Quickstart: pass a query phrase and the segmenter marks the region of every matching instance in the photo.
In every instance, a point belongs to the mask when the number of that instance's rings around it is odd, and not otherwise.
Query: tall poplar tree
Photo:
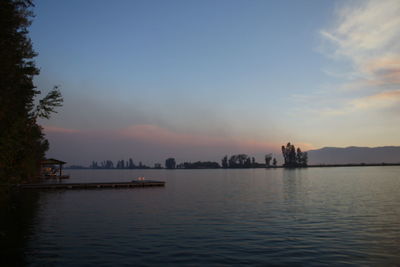
[[[62,100],[61,94],[56,87],[35,106],[34,101],[36,95],[40,94],[33,82],[33,77],[39,74],[39,70],[35,64],[34,59],[37,55],[33,49],[31,40],[28,35],[28,28],[31,24],[33,3],[29,0],[0,0],[0,7],[0,182],[11,183],[32,180],[38,176],[40,160],[44,158],[45,152],[48,148],[48,142],[43,136],[42,129],[37,123],[38,117],[49,118],[51,113],[55,111],[55,107],[61,106]]]

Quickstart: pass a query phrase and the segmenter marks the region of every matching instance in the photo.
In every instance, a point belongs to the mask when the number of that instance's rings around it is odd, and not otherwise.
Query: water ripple
[[[33,234],[26,253],[30,265],[90,266],[117,265],[141,266],[164,265],[223,265],[305,265],[309,266],[334,265],[400,265],[400,188],[399,167],[351,168],[315,168],[307,170],[220,170],[186,171],[147,170],[144,176],[164,178],[167,182],[167,187],[154,190],[143,189],[48,192],[42,192],[39,215],[33,226]],[[119,180],[144,175],[137,170],[127,171],[81,171],[71,171],[71,181]]]

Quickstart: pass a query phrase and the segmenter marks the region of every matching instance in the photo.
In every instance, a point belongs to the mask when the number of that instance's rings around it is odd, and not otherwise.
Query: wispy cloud
[[[353,112],[370,110],[373,111],[391,108],[391,107],[396,106],[400,104],[400,90],[392,90],[390,91],[386,91],[370,95],[349,100],[346,101],[341,108],[324,108],[320,110],[320,114],[330,116],[346,115]]]
[[[356,5],[344,7],[337,13],[337,21],[331,30],[322,30],[321,34],[326,38],[333,42],[335,54],[337,56],[343,56],[352,60],[356,65],[360,66],[364,65],[367,61],[376,58],[393,54],[397,55],[400,47],[397,40],[400,36],[400,2],[396,0],[375,1],[358,1]]]
[[[380,93],[361,98],[356,99],[351,102],[353,108],[360,109],[369,109],[373,108],[373,109],[390,107],[394,105],[396,105],[400,103],[400,90],[395,90],[391,91],[387,91]]]
[[[396,0],[391,0],[379,1],[376,0],[372,1],[367,1],[345,2],[347,6],[342,7],[337,13],[336,21],[331,28],[320,32],[324,39],[328,41],[328,47],[329,55],[338,60],[343,60],[349,62],[352,68],[346,78],[346,82],[339,87],[342,88],[358,89],[362,95],[355,99],[348,100],[343,103],[343,109],[339,111],[333,111],[333,113],[341,114],[360,109],[377,108],[383,108],[398,103],[398,92],[400,85],[400,1]]]

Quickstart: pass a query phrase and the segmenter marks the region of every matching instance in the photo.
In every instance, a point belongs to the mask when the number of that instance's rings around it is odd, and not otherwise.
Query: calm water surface
[[[166,188],[108,189],[92,190],[44,191],[40,193],[37,213],[29,226],[31,230],[24,251],[26,262],[31,265],[58,265],[62,266],[103,265],[260,265],[271,264],[286,265],[290,264],[305,265],[400,265],[400,167],[352,167],[348,168],[315,168],[296,170],[266,170],[262,169],[236,170],[70,170],[71,178],[68,182],[127,181],[140,176],[167,181]]]

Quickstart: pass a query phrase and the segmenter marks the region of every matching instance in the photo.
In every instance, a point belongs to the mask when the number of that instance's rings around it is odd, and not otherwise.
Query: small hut
[[[63,175],[62,174],[62,168],[65,163],[66,165],[66,162],[51,158],[50,159],[46,159],[41,161],[41,170],[42,176],[46,177],[63,178],[68,178],[67,176]]]

